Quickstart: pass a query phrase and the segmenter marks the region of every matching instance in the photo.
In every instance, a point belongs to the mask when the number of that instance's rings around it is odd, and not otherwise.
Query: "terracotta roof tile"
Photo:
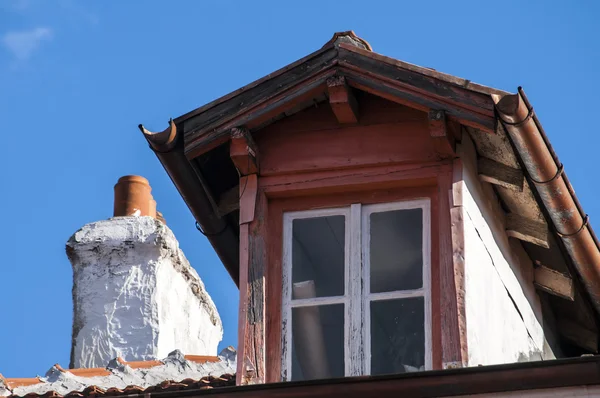
[[[235,377],[233,373],[226,373],[216,377],[214,372],[235,368],[236,354],[234,348],[227,348],[218,356],[183,355],[178,351],[173,351],[166,360],[134,361],[128,362],[116,357],[107,368],[71,369],[65,369],[57,364],[50,369],[44,378],[4,378],[0,374],[0,387],[5,386],[12,395],[8,395],[9,398],[94,398],[167,391],[176,391],[198,389],[208,389],[235,385]],[[138,381],[145,384],[142,386],[133,384],[122,387],[125,380]],[[138,378],[122,379],[123,374],[129,374],[136,371]],[[172,379],[180,374],[181,380]],[[149,385],[155,379],[157,384]],[[166,377],[162,381],[159,377]],[[68,385],[80,387],[66,387]],[[69,381],[73,384],[64,384]],[[67,390],[73,388],[72,392]]]
[[[43,394],[30,393],[23,396],[12,395],[8,398],[84,398],[107,397],[135,394],[143,394],[162,391],[175,391],[199,389],[208,389],[231,386],[235,386],[235,375],[231,374],[225,374],[218,377],[207,376],[197,380],[188,378],[181,382],[169,380],[164,381],[157,385],[145,388],[135,385],[131,385],[121,389],[114,387],[105,390],[96,386],[90,386],[82,391],[73,391],[66,394],[62,395],[54,391],[49,391]]]
[[[198,363],[214,362],[218,362],[219,358],[216,356],[211,356],[191,355],[184,355],[185,359],[191,361]]]
[[[36,384],[41,383],[41,381],[39,377],[34,377],[36,378],[8,378],[4,379],[8,387],[11,388],[21,387],[28,386]]]
[[[148,361],[131,361],[129,362],[125,361],[121,361],[122,364],[130,366],[131,368],[138,369],[144,369],[151,368],[157,366],[162,365],[162,362],[157,360],[150,360]]]
[[[58,369],[64,372],[68,372],[76,376],[85,377],[108,376],[112,373],[105,368],[87,368],[69,369],[65,370],[65,369],[60,368]],[[60,365],[54,365],[58,368]]]

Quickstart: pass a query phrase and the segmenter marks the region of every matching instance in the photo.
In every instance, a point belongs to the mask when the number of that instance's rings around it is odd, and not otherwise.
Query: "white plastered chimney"
[[[222,324],[216,308],[198,275],[184,256],[173,233],[165,224],[150,193],[150,187],[146,179],[136,176],[127,176],[120,179],[115,188],[115,209],[113,218],[88,224],[75,233],[67,243],[67,253],[73,268],[73,294],[74,316],[70,368],[104,367],[112,359],[120,357],[127,361],[144,360],[163,358],[177,348],[185,354],[202,355],[215,355],[223,334]]]

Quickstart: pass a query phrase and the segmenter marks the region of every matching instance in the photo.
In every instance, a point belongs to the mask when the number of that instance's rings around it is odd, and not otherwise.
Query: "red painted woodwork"
[[[361,118],[358,124],[350,126],[341,126],[327,105],[306,110],[265,128],[255,135],[255,139],[260,151],[260,175],[264,176],[316,170],[327,170],[388,164],[426,162],[436,159],[435,147],[429,134],[427,114],[379,99],[374,100],[369,95],[369,100],[361,102]],[[377,105],[385,103],[383,109],[374,109]]]
[[[343,76],[335,76],[327,80],[329,100],[331,107],[338,120],[338,122],[344,124],[357,123],[358,119],[358,107],[357,102],[351,90],[347,85]]]
[[[269,227],[273,232],[269,234],[270,242],[266,280],[266,293],[267,301],[266,314],[267,318],[266,381],[271,382],[279,381],[281,370],[281,311],[282,271],[282,229],[284,212],[321,208],[345,206],[354,203],[373,204],[421,198],[430,198],[432,206],[432,265],[432,335],[433,365],[434,369],[441,369],[442,363],[442,328],[439,315],[442,311],[442,307],[447,308],[440,299],[440,263],[445,260],[438,250],[438,242],[444,238],[440,235],[449,236],[449,231],[441,232],[439,219],[435,216],[439,207],[438,193],[435,180],[430,185],[422,186],[420,180],[413,180],[414,188],[385,189],[373,191],[365,190],[353,192],[348,192],[323,196],[292,197],[283,199],[271,200],[269,204]],[[449,221],[449,213],[445,218]]]
[[[256,174],[258,171],[258,159],[256,147],[249,132],[244,128],[233,128],[231,132],[230,151],[230,156],[240,175],[245,176],[252,174]]]
[[[268,237],[267,224],[267,198],[263,195],[257,195],[256,182],[256,174],[240,178],[241,185],[247,180],[248,184],[246,188],[241,187],[240,214],[245,214],[244,218],[240,217],[240,301],[238,319],[238,359],[236,377],[236,384],[250,384],[263,383],[265,378],[265,269],[268,263],[266,250]]]
[[[353,203],[381,203],[427,197],[431,200],[432,266],[431,271],[433,368],[440,370],[445,362],[462,360],[464,348],[459,326],[452,244],[452,226],[448,196],[452,187],[452,159],[442,159],[432,137],[427,113],[363,93],[356,93],[361,118],[354,125],[341,125],[328,103],[324,103],[280,120],[254,133],[253,137],[260,155],[259,172],[255,196],[258,200],[253,221],[240,227],[240,362],[245,358],[258,363],[256,381],[280,382],[281,368],[282,244],[283,212],[349,205]],[[244,365],[240,365],[238,371],[245,371]],[[242,207],[250,209],[249,201]]]

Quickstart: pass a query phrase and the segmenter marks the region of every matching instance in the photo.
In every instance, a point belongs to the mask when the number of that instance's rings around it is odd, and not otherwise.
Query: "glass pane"
[[[340,377],[344,377],[344,304],[292,308],[292,380],[303,380]]]
[[[409,209],[372,213],[370,218],[370,292],[374,293],[415,289],[421,288],[423,283],[422,276],[423,259],[422,252],[422,209]]]
[[[411,372],[424,369],[425,351],[424,322],[424,297],[376,301],[370,302],[371,334],[371,375]]]
[[[292,298],[297,299],[314,297],[337,296],[344,296],[345,232],[345,216],[332,216],[293,220],[292,265]]]

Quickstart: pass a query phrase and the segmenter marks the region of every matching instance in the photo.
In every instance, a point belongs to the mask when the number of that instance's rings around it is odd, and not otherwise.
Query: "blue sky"
[[[68,366],[71,335],[71,299],[72,271],[63,247],[66,241],[82,224],[111,217],[113,186],[120,175],[141,174],[152,183],[154,196],[189,259],[202,277],[220,312],[226,330],[222,345],[236,345],[238,292],[205,238],[196,231],[192,216],[136,127],[139,122],[156,131],[166,127],[167,121],[261,77],[319,48],[337,31],[352,29],[371,44],[376,52],[513,92],[520,85],[524,86],[596,230],[600,211],[596,188],[600,131],[596,118],[600,103],[600,26],[600,3],[591,1],[399,1],[289,2],[275,1],[152,1],[0,0],[0,136],[0,207],[2,223],[0,230],[0,372],[7,377],[31,377],[43,373],[55,363]]]

